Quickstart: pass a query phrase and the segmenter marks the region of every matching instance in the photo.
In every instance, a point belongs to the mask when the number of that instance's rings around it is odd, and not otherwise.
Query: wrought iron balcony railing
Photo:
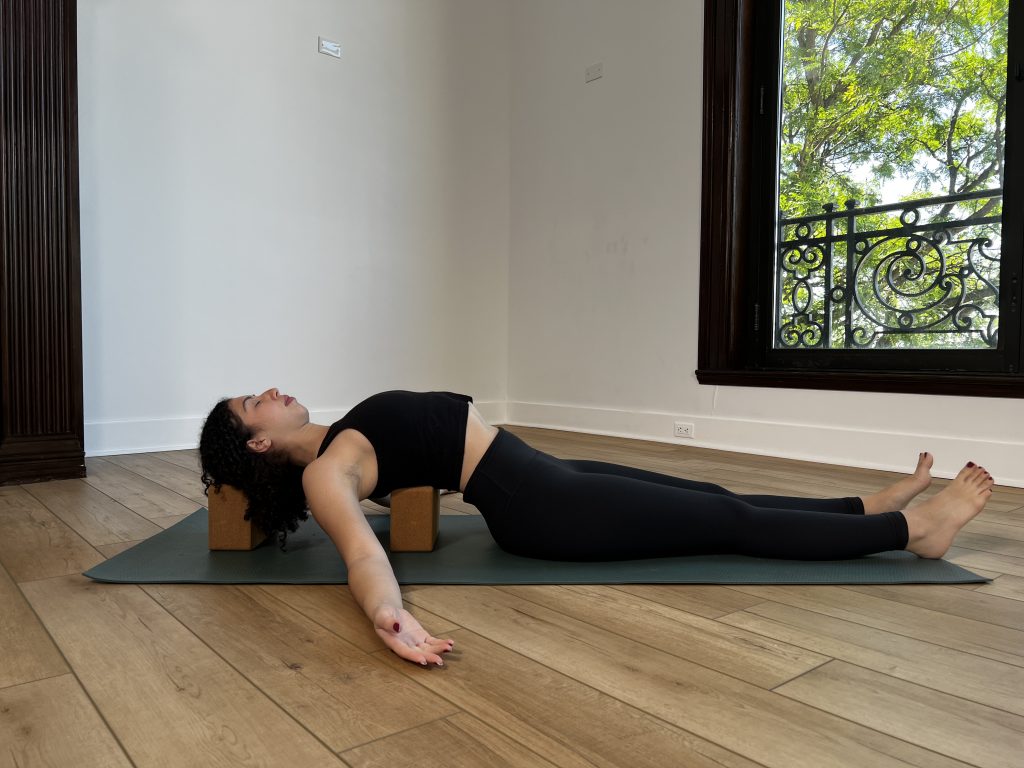
[[[824,214],[779,219],[775,303],[775,348],[994,348],[998,345],[999,275],[1001,238],[1002,188],[985,191],[860,208],[850,199],[841,212],[832,204],[823,205]]]

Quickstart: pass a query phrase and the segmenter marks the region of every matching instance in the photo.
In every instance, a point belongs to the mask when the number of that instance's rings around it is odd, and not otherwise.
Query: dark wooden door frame
[[[77,100],[77,29],[75,0],[0,0],[0,265],[0,484],[85,475],[83,418]]]

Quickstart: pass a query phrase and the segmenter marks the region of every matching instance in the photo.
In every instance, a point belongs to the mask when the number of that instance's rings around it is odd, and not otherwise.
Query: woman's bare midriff
[[[462,471],[459,490],[464,491],[469,480],[486,451],[497,435],[499,430],[495,427],[488,424],[482,417],[472,403],[470,403],[467,424]]]

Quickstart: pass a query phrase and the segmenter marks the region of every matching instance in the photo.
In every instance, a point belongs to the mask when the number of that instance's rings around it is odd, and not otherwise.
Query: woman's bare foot
[[[984,468],[968,464],[962,469],[953,482],[933,498],[903,512],[908,524],[909,540],[906,549],[923,558],[941,558],[949,548],[957,532],[982,510],[990,496],[994,481]]]
[[[929,453],[920,453],[918,463],[914,473],[876,493],[862,498],[866,514],[878,514],[884,512],[903,510],[912,499],[929,487],[931,480],[930,470],[933,464],[933,456]]]

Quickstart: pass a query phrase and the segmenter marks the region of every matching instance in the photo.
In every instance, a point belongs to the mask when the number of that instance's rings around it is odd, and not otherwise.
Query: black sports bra
[[[397,488],[424,486],[447,489],[458,489],[461,477],[469,404],[474,400],[470,396],[447,392],[414,392],[395,390],[373,395],[352,408],[345,416],[331,426],[317,453],[318,457],[323,454],[334,438],[344,430],[351,428],[363,434],[374,448],[378,467],[378,481],[370,496],[381,498]]]

